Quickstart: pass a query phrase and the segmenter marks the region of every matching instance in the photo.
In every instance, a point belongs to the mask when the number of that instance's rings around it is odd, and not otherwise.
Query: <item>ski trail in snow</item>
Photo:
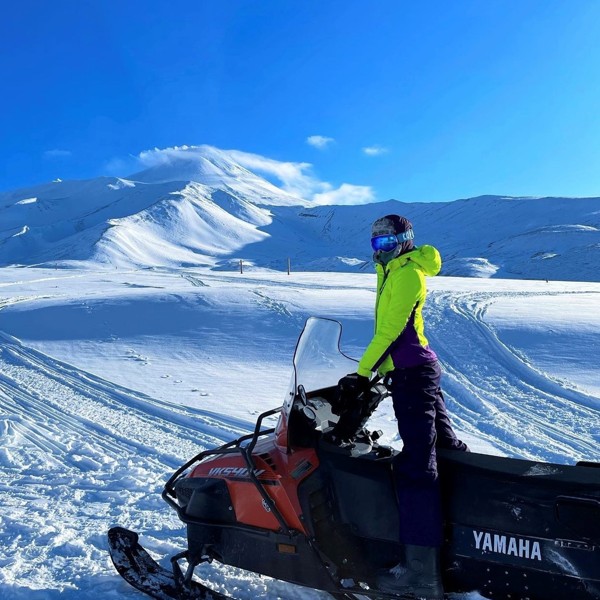
[[[482,435],[508,455],[560,463],[582,460],[598,460],[598,445],[600,441],[599,417],[596,399],[582,392],[565,387],[547,375],[535,369],[497,337],[493,329],[485,320],[486,311],[491,304],[501,298],[498,293],[450,293],[432,292],[429,299],[427,336],[443,362],[445,376],[442,385],[447,394],[452,416],[459,427],[478,436]]]

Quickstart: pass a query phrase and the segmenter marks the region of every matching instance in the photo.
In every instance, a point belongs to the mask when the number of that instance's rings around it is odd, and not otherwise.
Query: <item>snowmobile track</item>
[[[199,411],[154,400],[112,384],[53,359],[13,341],[8,343],[5,336],[5,346],[0,352],[0,390],[4,392],[5,399],[0,399],[0,410],[5,413],[22,414],[23,420],[29,422],[34,418],[38,426],[59,425],[77,435],[94,438],[99,446],[111,454],[120,454],[124,449],[142,451],[171,466],[178,465],[182,455],[195,455],[198,451],[197,439],[212,443],[219,443],[244,431],[241,427],[232,427]],[[148,443],[148,431],[153,431],[151,447]],[[176,455],[172,454],[175,447],[178,451]]]
[[[564,386],[535,369],[500,340],[493,329],[484,319],[490,304],[499,300],[498,294],[474,293],[432,293],[430,297],[428,337],[444,358],[445,377],[442,385],[449,399],[453,419],[466,431],[485,436],[508,455],[559,462],[597,459],[597,451],[600,435],[597,427],[598,413],[594,405],[595,399],[582,392]],[[530,443],[534,439],[536,448]]]

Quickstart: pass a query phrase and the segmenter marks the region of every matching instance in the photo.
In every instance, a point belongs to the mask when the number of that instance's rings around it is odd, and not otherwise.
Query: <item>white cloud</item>
[[[373,189],[369,186],[361,186],[343,183],[339,188],[315,194],[313,197],[314,204],[325,205],[354,205],[371,203],[376,200]]]
[[[334,138],[318,135],[313,135],[306,138],[306,143],[310,145],[319,149],[324,149],[330,144],[335,142]]]
[[[177,161],[192,161],[196,160],[194,153],[199,151],[201,154],[203,148],[211,148],[208,146],[193,146],[184,145],[164,148],[155,148],[142,151],[136,155],[130,154],[125,157],[114,157],[107,161],[104,166],[105,172],[111,175],[121,177],[134,174],[138,171],[162,165],[172,164]]]
[[[362,148],[363,153],[369,156],[377,156],[388,153],[390,149],[377,145],[365,147]]]
[[[56,159],[69,158],[72,156],[72,152],[68,150],[58,149],[54,149],[43,152],[44,158],[49,159]]]
[[[195,161],[194,153],[202,151],[203,146],[193,146],[184,145],[165,148],[154,148],[140,152],[136,157],[142,168],[149,168],[161,165],[170,164],[176,161],[187,160]]]
[[[221,150],[211,146],[181,146],[162,149],[155,148],[141,152],[136,156],[130,155],[127,159],[113,158],[104,167],[118,177],[138,169],[149,168],[181,160],[196,160],[196,156],[206,154],[225,160],[229,159],[238,165],[270,179],[286,192],[300,198],[312,201],[316,204],[365,204],[376,200],[373,189],[369,186],[361,186],[344,183],[336,188],[330,183],[319,179],[312,171],[313,167],[311,163],[303,162],[281,161],[260,155],[238,150]]]
[[[319,190],[323,184],[316,179],[311,173],[312,164],[304,162],[297,162],[279,161],[259,155],[236,150],[228,150],[227,153],[232,159],[242,166],[250,170],[273,176],[279,180],[282,189],[294,195],[304,198],[310,199],[317,189]]]
[[[369,186],[360,186],[344,183],[337,188],[327,182],[320,180],[311,172],[313,166],[309,163],[283,162],[257,155],[236,150],[226,151],[236,162],[250,170],[257,171],[275,176],[280,182],[282,189],[292,194],[305,199],[312,200],[315,204],[324,205],[350,205],[371,203],[376,200],[373,189]]]

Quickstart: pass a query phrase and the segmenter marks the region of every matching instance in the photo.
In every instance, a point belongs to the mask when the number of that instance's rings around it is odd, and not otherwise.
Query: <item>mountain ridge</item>
[[[165,156],[162,151],[149,158],[150,167],[126,177],[102,177],[85,180],[48,183],[0,194],[0,267],[12,264],[69,266],[72,261],[120,267],[195,267],[222,270],[236,269],[241,259],[249,269],[286,270],[288,258],[296,270],[361,272],[370,269],[370,223],[384,214],[401,213],[413,222],[417,244],[429,243],[438,247],[444,259],[443,275],[600,281],[600,198],[523,197],[486,195],[436,203],[411,203],[394,200],[360,205],[317,205],[292,195],[241,166],[224,151],[207,146],[185,147]]]

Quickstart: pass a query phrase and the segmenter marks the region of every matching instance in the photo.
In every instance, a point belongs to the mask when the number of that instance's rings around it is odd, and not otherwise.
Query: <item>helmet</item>
[[[373,222],[371,233],[371,242],[374,253],[373,257],[374,261],[386,265],[390,260],[414,249],[414,244],[413,242],[414,234],[411,222],[407,218],[397,215],[387,215]]]

